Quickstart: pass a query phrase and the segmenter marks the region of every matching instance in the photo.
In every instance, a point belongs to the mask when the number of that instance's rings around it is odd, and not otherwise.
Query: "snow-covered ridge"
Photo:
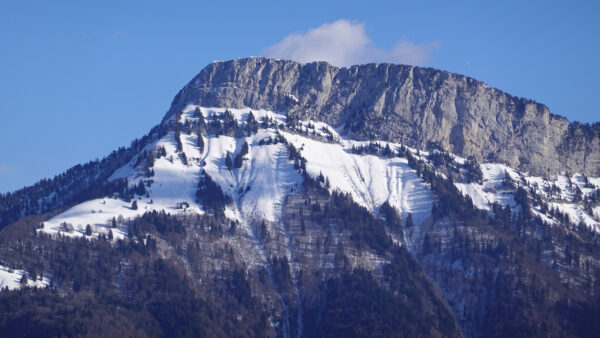
[[[592,205],[594,199],[600,198],[600,178],[587,178],[580,174],[569,176],[564,174],[546,178],[520,173],[505,165],[496,163],[485,163],[480,166],[484,177],[481,183],[469,182],[471,183],[454,182],[460,191],[471,198],[476,206],[481,209],[490,210],[493,203],[498,203],[504,206],[509,205],[515,212],[521,209],[514,200],[516,188],[521,187],[539,198],[534,198],[533,207],[533,212],[542,218],[546,223],[551,224],[559,223],[551,214],[550,209],[554,209],[568,216],[571,223],[585,226],[600,233],[600,207],[586,207],[586,204]],[[463,163],[465,159],[457,158],[457,162]]]
[[[124,219],[136,217],[153,210],[174,213],[202,213],[202,208],[195,201],[195,192],[201,169],[196,165],[187,165],[183,164],[176,151],[173,139],[175,133],[171,132],[149,147],[165,147],[166,155],[155,160],[153,168],[154,176],[150,179],[146,178],[143,172],[138,168],[134,168],[135,158],[128,164],[117,171],[110,179],[127,178],[131,188],[142,181],[148,184],[152,181],[151,186],[147,188],[148,195],[136,197],[137,209],[132,209],[132,202],[116,198],[101,198],[87,201],[71,208],[45,222],[42,231],[49,233],[60,233],[65,236],[85,236],[88,223],[92,229],[92,235],[87,237],[96,237],[100,234],[108,236],[110,231],[115,240],[126,236],[126,230],[122,225]],[[182,135],[182,143],[185,151],[190,153],[190,157],[194,155],[195,143],[190,135]],[[113,218],[118,221],[116,225],[112,222]]]
[[[263,219],[270,222],[278,222],[284,197],[301,186],[302,179],[290,160],[286,145],[282,143],[263,142],[283,137],[297,148],[306,160],[308,173],[316,178],[321,172],[331,183],[330,189],[348,193],[359,203],[375,213],[381,204],[387,201],[403,213],[413,213],[416,222],[420,223],[429,215],[433,201],[432,194],[409,167],[405,159],[352,154],[351,149],[367,143],[343,140],[333,128],[321,122],[303,121],[299,127],[303,135],[278,130],[276,126],[285,125],[285,115],[263,110],[252,110],[252,114],[259,123],[266,118],[273,122],[270,128],[262,128],[250,136],[237,137],[222,135],[203,135],[203,150],[198,145],[198,135],[194,133],[180,132],[182,151],[178,153],[174,131],[143,150],[165,149],[165,155],[156,159],[152,168],[155,176],[147,178],[136,158],[116,172],[110,179],[127,178],[130,186],[135,187],[140,181],[145,183],[147,194],[135,197],[137,209],[132,208],[132,202],[110,197],[95,199],[80,204],[46,221],[40,231],[68,236],[86,236],[93,238],[99,235],[112,236],[115,240],[126,236],[123,220],[136,217],[148,211],[161,210],[171,213],[204,213],[203,207],[196,202],[195,194],[201,171],[206,172],[235,202],[235,208],[229,208],[227,214],[231,218],[249,220]],[[238,124],[246,123],[251,109],[235,109],[198,107],[207,123],[227,110],[234,116]],[[229,169],[226,164],[227,155],[236,156],[245,142],[249,145],[249,152],[245,155],[241,167]],[[195,119],[196,106],[190,105],[178,116],[181,126]],[[91,228],[91,235],[85,235],[88,223]],[[185,153],[185,161],[180,154]]]
[[[136,196],[137,209],[132,207],[132,202],[108,197],[84,202],[46,221],[41,231],[69,236],[112,236],[115,240],[127,236],[123,221],[153,210],[175,213],[204,213],[204,207],[196,202],[196,192],[200,176],[204,170],[236,203],[225,211],[228,217],[244,222],[262,220],[278,223],[284,198],[300,186],[302,179],[290,160],[285,143],[271,141],[282,138],[297,149],[306,161],[306,172],[313,177],[322,175],[328,179],[329,189],[347,193],[358,203],[376,214],[383,203],[387,202],[404,215],[411,213],[418,226],[431,214],[434,197],[428,187],[409,166],[406,158],[378,156],[354,153],[352,148],[368,146],[370,142],[353,141],[341,137],[333,127],[321,122],[303,121],[293,131],[285,128],[286,114],[262,110],[217,108],[188,105],[177,117],[182,130],[179,137],[181,143],[179,151],[174,130],[143,150],[155,152],[164,148],[164,154],[155,159],[151,169],[153,176],[149,178],[137,157],[116,172],[110,179],[126,178],[131,188],[143,182],[146,187],[146,194]],[[550,201],[550,206],[569,214],[573,223],[583,222],[589,226],[600,230],[600,208],[595,208],[596,216],[585,211],[581,205],[574,202],[576,187],[581,188],[584,197],[596,191],[591,186],[600,187],[600,179],[584,179],[577,175],[569,181],[564,176],[551,181],[525,175],[501,164],[486,163],[481,165],[483,176],[482,183],[455,182],[456,186],[465,194],[471,197],[477,207],[489,210],[493,202],[511,206],[515,212],[519,209],[514,199],[515,187],[521,186],[533,189]],[[199,135],[193,130],[187,130],[183,127],[198,120],[198,108],[207,124],[217,118],[229,113],[240,126],[247,122],[251,114],[260,126],[257,131],[248,135],[203,135],[199,147]],[[244,143],[248,144],[248,150],[239,168],[232,168],[225,163],[227,156],[234,157],[242,150]],[[416,156],[425,159],[429,153],[408,149]],[[377,142],[382,147],[399,148],[400,144]],[[457,163],[464,164],[466,159],[452,156]],[[552,219],[546,216],[545,221],[552,223]],[[88,223],[92,231],[86,233]]]

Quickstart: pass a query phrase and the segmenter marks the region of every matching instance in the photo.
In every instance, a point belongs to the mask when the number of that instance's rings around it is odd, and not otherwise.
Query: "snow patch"
[[[282,132],[283,136],[296,147],[307,161],[306,167],[307,173],[313,177],[318,177],[321,173],[328,179],[331,189],[350,194],[355,202],[376,213],[381,205],[387,201],[392,206],[405,215],[411,213],[416,224],[421,224],[431,213],[433,202],[433,196],[431,192],[418,176],[415,171],[410,168],[405,158],[386,158],[370,155],[360,155],[351,153],[352,146],[356,145],[356,142],[341,140],[342,144],[321,142],[294,134]]]
[[[25,271],[16,269],[10,269],[4,266],[0,266],[0,289],[4,289],[6,288],[10,290],[18,289],[22,287],[21,282],[22,275],[26,275],[28,278],[26,286],[31,287],[35,287],[42,288],[46,287],[50,284],[50,280],[45,276],[41,279],[37,279],[33,280],[30,277]]]
[[[514,199],[514,192],[512,188],[504,186],[504,181],[507,174],[513,180],[520,177],[513,169],[501,164],[495,163],[485,163],[480,166],[483,174],[483,180],[482,184],[474,183],[465,183],[455,182],[455,186],[465,195],[470,197],[477,208],[490,211],[492,203],[498,203],[503,206],[507,205],[514,209],[517,205]]]
[[[272,222],[279,220],[282,205],[286,196],[301,185],[302,179],[290,161],[286,146],[282,144],[259,145],[260,140],[276,136],[275,130],[264,129],[247,138],[237,139],[227,136],[211,137],[207,143],[207,151],[206,156],[203,160],[205,164],[204,169],[211,178],[220,185],[223,191],[234,198],[243,217],[249,220],[263,219]],[[229,169],[225,164],[225,159],[228,151],[234,157],[245,141],[249,143],[249,152],[246,156],[241,168],[235,168]]]
[[[146,188],[148,194],[144,196],[136,196],[138,208],[134,210],[131,201],[106,197],[83,202],[44,222],[44,227],[40,231],[51,234],[59,234],[70,237],[79,237],[86,236],[86,228],[88,223],[92,229],[92,238],[102,235],[108,236],[109,231],[112,231],[114,240],[123,239],[127,234],[127,228],[120,222],[113,228],[112,219],[123,220],[131,219],[151,211],[165,211],[172,214],[191,213],[203,213],[202,207],[195,202],[195,196],[201,168],[197,165],[184,164],[176,150],[173,131],[154,144],[158,147],[164,147],[166,151],[166,156],[156,159],[153,166],[154,174],[151,186]],[[111,178],[115,179],[126,174],[130,188],[146,177],[141,169],[135,169],[131,164],[127,164],[116,172]],[[193,136],[181,134],[184,153],[190,153],[191,158],[200,156],[195,145]]]

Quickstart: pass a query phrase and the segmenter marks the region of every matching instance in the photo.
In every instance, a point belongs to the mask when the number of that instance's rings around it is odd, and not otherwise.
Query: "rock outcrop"
[[[369,64],[340,69],[324,62],[315,62],[306,64],[265,58],[248,58],[211,63],[177,94],[166,118],[184,108],[188,103],[222,107],[247,107],[287,112],[289,119],[313,119],[341,127],[348,136],[360,139],[385,139],[424,149],[433,145],[463,156],[473,156],[480,161],[497,161],[537,175],[549,175],[565,171],[573,173],[577,172],[592,176],[600,176],[600,124],[589,125],[569,122],[566,118],[551,114],[546,106],[527,99],[512,96],[469,77],[429,68],[389,64]]]

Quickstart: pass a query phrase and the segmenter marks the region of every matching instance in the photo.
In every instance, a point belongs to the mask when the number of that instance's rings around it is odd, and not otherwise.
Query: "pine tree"
[[[243,157],[247,154],[249,153],[249,146],[247,142],[244,142],[244,143],[240,152],[236,155],[233,166],[236,168],[241,168],[243,163]]]
[[[108,234],[108,239],[112,241],[114,237],[113,232],[110,228]]]
[[[180,156],[182,163],[187,166],[188,164],[188,160],[186,155],[185,152],[182,152]]]
[[[21,278],[20,281],[20,285],[23,287],[27,286],[28,282],[28,279],[25,273],[24,273]]]
[[[90,224],[87,224],[86,227],[85,232],[86,236],[91,236],[92,234],[92,229]]]
[[[166,150],[164,146],[160,146],[159,148],[158,146],[157,153],[157,158],[158,158],[166,156]]]
[[[174,136],[176,144],[176,150],[177,152],[181,152],[183,150],[183,146],[181,140],[181,124],[178,122],[176,122],[175,125],[175,136]]]
[[[385,146],[383,155],[387,157],[393,156],[393,152],[390,147],[389,144],[386,144],[386,148]]]
[[[196,107],[194,111],[194,113],[193,117],[196,118],[202,117],[203,114],[202,113],[199,107]]]
[[[137,200],[135,200],[132,202],[131,209],[133,210],[137,210],[138,208]]]
[[[482,183],[483,179],[483,174],[480,166],[476,159],[472,156],[469,156],[465,164],[468,173],[467,178],[470,182],[474,182],[480,184]]]
[[[265,116],[263,119],[262,124],[262,128],[266,128],[265,129],[270,127],[271,125],[271,118],[269,116]]]
[[[575,190],[575,193],[573,198],[573,202],[580,202],[583,198],[583,193],[581,189],[580,189],[578,185]]]
[[[146,190],[143,182],[140,180],[136,186],[135,189],[135,194],[142,196],[146,194]]]
[[[231,111],[227,110],[223,113],[222,117],[223,123],[223,130],[224,128],[223,134],[228,135],[233,135],[238,126],[235,117]]]
[[[232,168],[232,160],[230,152],[227,152],[226,159],[226,166],[230,171]]]
[[[198,119],[197,124],[197,134],[200,135],[204,134],[206,131],[206,123],[203,115],[200,109],[198,108],[196,108],[194,115],[194,117]]]
[[[184,125],[184,132],[185,130],[186,134],[190,134],[194,131],[193,128],[194,126],[191,120],[187,120]]]
[[[247,121],[247,127],[246,125],[248,135],[251,135],[257,132],[258,130],[259,125],[252,112],[253,111],[250,111]]]
[[[414,227],[414,223],[412,213],[408,213],[405,224],[405,228],[408,229]]]

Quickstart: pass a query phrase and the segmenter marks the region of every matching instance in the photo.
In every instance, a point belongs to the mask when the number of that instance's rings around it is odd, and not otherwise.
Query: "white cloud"
[[[373,62],[387,62],[420,65],[425,62],[432,51],[440,48],[440,42],[432,42],[421,45],[416,44],[408,40],[399,40],[392,49],[384,49],[376,47],[366,33],[364,23],[350,21],[342,19],[331,23],[326,23],[303,34],[291,34],[278,43],[264,49],[262,53],[266,56],[281,59],[289,59],[304,63],[314,61],[325,61],[338,66],[345,66]]]

